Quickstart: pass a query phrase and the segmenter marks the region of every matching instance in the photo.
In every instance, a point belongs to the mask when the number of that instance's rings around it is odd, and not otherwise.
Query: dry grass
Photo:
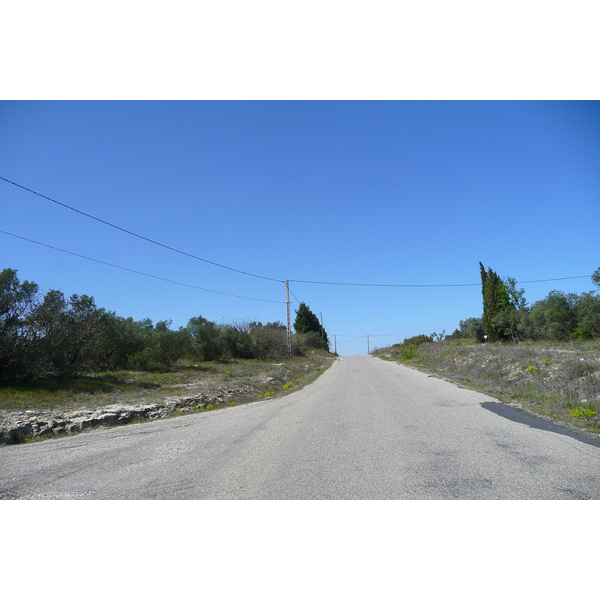
[[[596,433],[600,432],[600,346],[599,342],[563,343],[479,344],[449,341],[423,344],[417,348],[417,355],[403,362],[467,386],[490,394],[503,401],[519,404],[525,409]],[[391,349],[384,349],[377,352],[391,358]]]

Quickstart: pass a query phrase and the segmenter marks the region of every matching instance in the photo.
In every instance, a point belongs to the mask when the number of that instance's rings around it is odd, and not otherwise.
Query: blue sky
[[[0,103],[0,176],[110,223],[186,253],[260,277],[246,275],[177,253],[110,227],[0,180],[1,230],[114,265],[225,294],[203,291],[117,269],[0,233],[1,268],[18,269],[20,279],[34,280],[42,289],[92,295],[99,306],[136,319],[171,320],[176,328],[198,315],[217,322],[252,320],[286,322],[284,279],[291,279],[292,312],[302,300],[320,317],[341,355],[367,353],[367,334],[371,349],[400,341],[413,333],[452,332],[461,319],[482,314],[480,287],[398,287],[327,285],[301,282],[426,285],[479,283],[479,260],[502,275],[522,281],[589,275],[600,266],[600,113],[599,102],[555,101],[182,101],[4,101]],[[595,289],[589,278],[521,285],[530,304],[554,289],[578,293]]]

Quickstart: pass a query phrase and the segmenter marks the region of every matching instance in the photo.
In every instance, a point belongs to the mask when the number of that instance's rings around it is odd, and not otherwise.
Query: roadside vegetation
[[[414,336],[392,346],[375,350],[373,354],[387,360],[398,361],[491,395],[502,401],[518,405],[524,410],[592,432],[600,434],[600,295],[593,291],[580,294],[566,294],[556,290],[529,307],[524,297],[524,290],[516,290],[514,279],[500,279],[491,269],[486,270],[480,263],[482,277],[483,317],[465,319],[451,335],[439,334]],[[600,268],[591,276],[594,283],[600,286]]]
[[[261,323],[247,321],[217,324],[200,316],[192,317],[186,326],[174,330],[168,320],[153,323],[150,319],[136,321],[97,307],[92,296],[73,295],[68,298],[60,291],[51,290],[42,296],[36,283],[19,279],[14,269],[0,271],[0,416],[10,411],[51,410],[79,407],[97,407],[116,403],[153,402],[157,399],[180,394],[215,393],[226,388],[234,391],[229,401],[218,406],[247,402],[292,392],[313,380],[332,362],[326,333],[305,303],[298,312],[292,342],[292,358],[288,358],[287,328],[280,322]]]
[[[268,360],[246,359],[229,359],[194,363],[189,359],[181,359],[171,370],[158,372],[119,370],[13,383],[0,385],[0,412],[34,410],[64,410],[80,408],[97,408],[117,403],[125,404],[152,403],[167,397],[179,396],[208,395],[226,391],[231,395],[228,402],[214,404],[219,408],[232,402],[247,403],[268,397],[281,396],[296,390],[313,381],[332,363],[333,356],[323,351],[311,350],[306,356],[280,359],[277,363]]]

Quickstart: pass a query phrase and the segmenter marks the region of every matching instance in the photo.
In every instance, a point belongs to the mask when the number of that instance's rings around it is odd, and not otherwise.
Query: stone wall
[[[188,412],[211,405],[217,406],[226,404],[238,396],[248,392],[246,388],[217,389],[209,394],[199,394],[184,397],[180,396],[164,398],[152,403],[144,404],[112,404],[95,409],[85,408],[53,410],[30,410],[7,413],[0,418],[0,445],[19,443],[31,438],[48,437],[60,434],[70,434],[101,426],[115,426],[143,420],[163,418],[177,412]]]

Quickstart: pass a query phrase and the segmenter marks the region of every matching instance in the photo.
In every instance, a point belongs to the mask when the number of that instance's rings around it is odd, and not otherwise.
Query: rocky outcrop
[[[202,393],[184,397],[180,396],[164,398],[150,404],[112,404],[95,409],[85,408],[53,411],[31,410],[7,413],[0,418],[0,445],[19,443],[31,438],[48,437],[53,435],[77,433],[94,427],[122,425],[133,422],[167,417],[174,413],[189,412],[209,406],[222,406],[232,401],[235,397],[243,395],[250,390],[244,388],[227,388],[213,391],[209,394]]]

